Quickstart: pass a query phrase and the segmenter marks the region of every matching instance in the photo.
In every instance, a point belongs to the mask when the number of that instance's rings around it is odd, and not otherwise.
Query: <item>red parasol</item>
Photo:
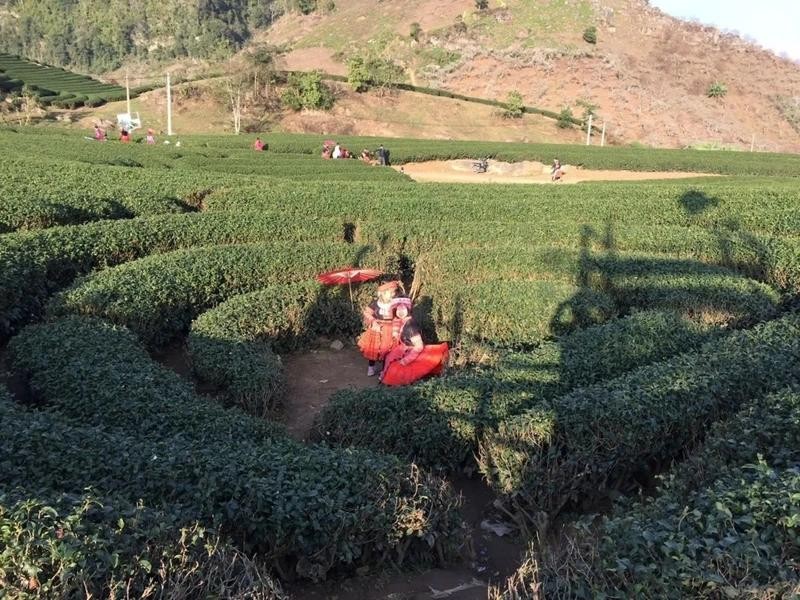
[[[347,284],[349,288],[351,302],[352,304],[352,283],[360,283],[374,279],[382,275],[381,271],[373,269],[365,269],[353,267],[345,267],[347,268],[338,269],[317,275],[316,278],[319,282],[328,285],[342,285]]]

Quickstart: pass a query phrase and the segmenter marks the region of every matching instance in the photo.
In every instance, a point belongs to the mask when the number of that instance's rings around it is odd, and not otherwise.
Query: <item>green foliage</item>
[[[597,28],[594,26],[590,26],[585,29],[582,36],[584,41],[590,44],[597,44]]]
[[[575,390],[501,424],[495,435],[487,436],[481,441],[481,464],[494,486],[532,514],[537,511],[555,515],[565,506],[629,478],[639,466],[650,461],[670,460],[717,419],[752,399],[796,382],[800,357],[800,319],[794,314],[747,331],[737,332],[720,341],[711,342],[700,349],[599,385]]]
[[[570,107],[565,107],[558,115],[557,123],[557,127],[564,129],[568,129],[573,127],[574,123],[574,116]]]
[[[776,596],[787,595],[800,584],[794,565],[799,550],[795,534],[800,486],[796,465],[800,458],[800,395],[794,389],[749,401],[731,418],[713,425],[702,447],[660,481],[658,496],[638,502],[622,498],[611,515],[600,523],[583,518],[576,526],[575,543],[584,550],[583,557],[593,557],[574,572],[582,574],[568,583],[553,568],[546,567],[542,583],[549,596],[559,597],[567,590],[576,595],[622,597],[642,588],[657,597],[676,593],[684,597],[712,596],[727,597],[750,597],[757,589],[771,589]]]
[[[119,86],[106,84],[88,77],[53,67],[38,64],[13,56],[0,53],[0,67],[4,74],[0,79],[0,90],[17,91],[26,96],[34,97],[42,104],[65,108],[76,108],[84,105],[97,106],[107,102],[125,98],[125,90]],[[69,99],[63,96],[70,93]]]
[[[251,293],[237,296],[204,313],[193,323],[188,339],[188,345],[194,371],[200,379],[226,390],[232,403],[257,416],[270,416],[280,404],[285,387],[281,361],[274,353],[300,348],[316,335],[355,335],[361,328],[361,316],[354,311],[346,294],[323,287],[316,283],[277,285]]]
[[[422,28],[418,22],[413,22],[410,26],[410,37],[414,40],[418,42],[422,33]]]
[[[530,407],[553,399],[578,386],[590,385],[691,349],[720,334],[718,330],[698,325],[671,313],[643,312],[630,317],[572,333],[552,342],[544,342],[533,352],[506,353],[493,367],[451,375],[443,380],[432,380],[411,388],[338,392],[321,414],[316,430],[317,437],[344,447],[355,445],[397,455],[430,467],[455,472],[475,455],[482,433]]]
[[[303,14],[309,14],[313,12],[317,9],[317,0],[297,0],[297,4],[299,11]]]
[[[707,91],[707,96],[710,98],[723,98],[727,95],[728,89],[724,83],[717,81],[710,85]]]
[[[390,60],[377,57],[366,58],[355,56],[348,60],[348,83],[354,91],[363,92],[375,87],[380,88],[388,87],[402,79],[404,70]]]
[[[437,550],[446,558],[461,539],[460,522],[453,510],[457,503],[447,485],[393,458],[362,452],[308,447],[283,437],[275,426],[196,395],[190,383],[150,359],[131,333],[95,319],[72,318],[27,329],[12,344],[16,367],[27,375],[42,404],[42,425],[25,428],[1,418],[6,462],[1,476],[3,484],[12,488],[34,481],[38,488],[75,494],[97,484],[131,500],[167,507],[173,523],[192,518],[206,527],[219,526],[239,547],[259,554],[266,561],[281,561],[302,577],[320,580],[333,567],[355,568],[392,560],[429,560]]]
[[[475,6],[477,10],[482,11],[487,10],[489,7],[489,0],[475,0]]]
[[[290,74],[287,82],[287,86],[282,95],[282,100],[285,106],[296,111],[303,109],[311,109],[328,110],[334,105],[334,97],[332,92],[322,81],[321,75],[316,71],[302,74]]]
[[[53,315],[78,314],[97,316],[130,327],[146,344],[161,345],[188,329],[192,320],[204,310],[235,295],[253,291],[272,283],[287,283],[311,278],[316,274],[367,256],[369,248],[354,248],[346,244],[276,243],[272,244],[250,244],[188,249],[162,255],[152,256],[93,274],[54,298],[50,308]]]
[[[509,92],[506,101],[507,106],[502,115],[507,118],[521,118],[524,112],[525,107],[522,95],[517,90]]]

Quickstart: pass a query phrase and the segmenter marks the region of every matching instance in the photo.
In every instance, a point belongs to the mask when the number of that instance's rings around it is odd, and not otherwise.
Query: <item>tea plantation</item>
[[[181,137],[181,146],[90,142],[61,130],[0,130],[0,319],[5,383],[0,390],[0,597],[286,598],[281,581],[337,579],[370,570],[420,568],[463,560],[469,543],[450,478],[465,470],[485,480],[531,546],[527,562],[491,593],[507,598],[778,598],[800,593],[800,156],[407,140],[389,143],[394,163],[487,155],[509,160],[553,160],[594,168],[719,173],[718,178],[542,186],[415,183],[394,169],[319,159],[319,136],[265,135],[269,152],[252,152],[245,137]],[[449,341],[452,361],[445,375],[407,387],[337,391],[318,419],[308,445],[292,440],[280,424],[287,384],[281,355],[306,349],[321,335],[353,339],[361,329],[359,312],[345,289],[321,287],[313,275],[348,264],[383,269],[418,291],[414,310],[428,341]],[[174,343],[186,348],[193,371],[190,382],[152,358]],[[351,149],[372,148],[387,140],[341,138]],[[357,304],[367,302],[375,288],[369,284],[354,288]],[[195,382],[215,388],[215,398],[197,393]]]

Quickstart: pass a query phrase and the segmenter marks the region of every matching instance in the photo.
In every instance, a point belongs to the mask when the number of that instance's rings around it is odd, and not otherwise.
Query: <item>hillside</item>
[[[478,11],[473,0],[413,0],[381,4],[379,13],[371,0],[353,0],[328,13],[285,15],[257,39],[289,48],[283,64],[290,68],[320,68],[343,73],[347,57],[357,54],[378,54],[403,64],[412,83],[442,87],[465,94],[502,99],[512,90],[518,90],[529,104],[557,110],[569,105],[578,117],[588,105],[594,105],[615,141],[674,147],[706,144],[749,148],[754,135],[756,150],[800,151],[800,67],[733,35],[712,28],[677,20],[648,5],[645,0],[490,0],[488,10]],[[709,87],[718,81],[728,89],[725,98],[708,98]],[[597,45],[588,44],[581,38],[586,26],[597,26]],[[418,41],[410,37],[412,23],[419,23]]]
[[[329,0],[230,0],[224,3],[170,3],[84,0],[66,4],[60,13],[41,0],[0,0],[0,49],[21,54],[33,59],[104,74],[106,79],[118,83],[129,69],[136,85],[158,81],[166,65],[183,78],[239,68],[226,60],[241,49],[245,53],[266,46],[277,53],[278,68],[346,74],[349,57],[386,58],[401,66],[406,82],[483,98],[505,100],[511,91],[519,91],[527,105],[558,112],[567,107],[580,119],[593,110],[597,126],[606,125],[608,142],[671,147],[700,147],[800,152],[800,65],[777,56],[737,36],[670,17],[641,0],[487,0],[486,9],[478,10],[476,0],[351,0],[345,4]],[[528,114],[521,120],[503,119],[495,108],[402,92],[357,94],[336,83],[337,103],[330,112],[278,113],[274,101],[251,119],[250,130],[276,127],[295,132],[525,141],[580,142],[580,132],[557,130],[552,120]],[[177,130],[185,133],[225,131],[229,120],[214,82],[193,85],[177,98]],[[162,129],[163,92],[155,91],[141,100],[148,122]],[[112,115],[119,105],[79,114],[83,123]],[[586,42],[582,37],[587,27],[597,27],[596,45]],[[708,97],[714,85],[720,97]]]

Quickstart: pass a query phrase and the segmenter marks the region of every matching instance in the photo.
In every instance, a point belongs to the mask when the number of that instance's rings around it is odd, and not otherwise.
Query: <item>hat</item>
[[[391,309],[395,309],[401,306],[403,306],[410,310],[412,307],[412,302],[410,298],[406,297],[399,297],[392,300],[391,305]]]
[[[395,281],[386,282],[380,285],[377,289],[378,292],[389,291],[394,291],[400,286],[400,282],[395,280]]]

